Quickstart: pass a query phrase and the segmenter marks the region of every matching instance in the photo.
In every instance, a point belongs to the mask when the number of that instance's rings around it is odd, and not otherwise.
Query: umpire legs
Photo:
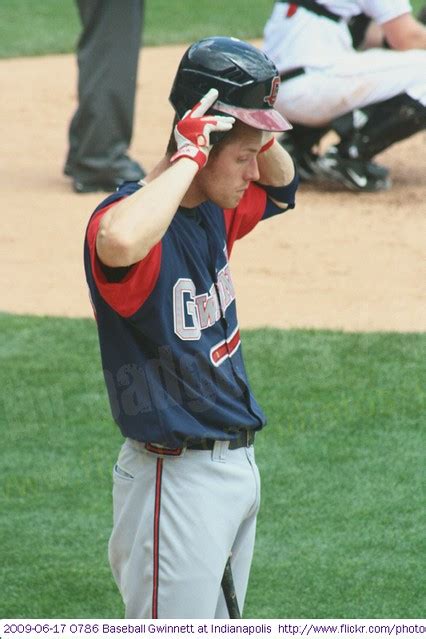
[[[69,150],[64,172],[82,183],[116,183],[123,179],[140,179],[143,175],[139,166],[126,155],[132,137],[137,70],[142,30],[144,5],[143,0],[126,0],[120,3],[113,0],[76,0],[83,28],[78,45],[77,58],[79,71],[78,90],[78,108],[72,119],[69,130]]]

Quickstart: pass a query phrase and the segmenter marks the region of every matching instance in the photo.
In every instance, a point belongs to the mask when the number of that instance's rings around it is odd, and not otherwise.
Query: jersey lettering
[[[220,318],[220,306],[215,285],[213,284],[208,294],[199,295],[195,297],[195,302],[198,314],[200,326],[201,330],[214,325]]]
[[[229,267],[227,263],[217,274],[217,284],[213,284],[208,293],[196,294],[196,288],[194,282],[188,278],[179,278],[173,288],[173,300],[174,332],[181,340],[199,340],[201,336],[201,331],[214,325],[235,299],[235,291],[232,281]]]
[[[195,301],[196,288],[192,280],[188,278],[180,278],[173,287],[173,303],[174,325],[174,331],[177,336],[184,341],[193,340],[199,340],[201,336],[201,331]]]
[[[218,287],[221,305],[222,310],[224,315],[226,310],[229,306],[235,299],[235,291],[232,280],[230,272],[229,264],[226,264],[225,267],[218,272]]]

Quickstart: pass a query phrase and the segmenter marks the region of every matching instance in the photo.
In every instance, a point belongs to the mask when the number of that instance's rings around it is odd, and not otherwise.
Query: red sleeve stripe
[[[296,3],[290,3],[287,12],[287,16],[285,17],[289,18],[293,16],[296,12],[298,8],[298,7]]]
[[[230,255],[235,241],[242,238],[252,230],[262,218],[265,211],[267,200],[267,195],[263,188],[254,183],[251,183],[237,207],[234,209],[224,209],[225,224],[227,236],[227,243],[228,255]]]
[[[104,301],[122,317],[130,317],[139,309],[148,298],[155,286],[160,272],[162,249],[161,241],[153,247],[145,258],[134,265],[120,282],[108,282],[96,252],[96,239],[102,217],[116,202],[98,211],[90,220],[87,232],[87,239],[90,253],[92,273],[98,290]]]
[[[260,153],[264,153],[270,149],[274,143],[275,141],[275,137],[273,137],[271,138],[262,146],[259,152]]]

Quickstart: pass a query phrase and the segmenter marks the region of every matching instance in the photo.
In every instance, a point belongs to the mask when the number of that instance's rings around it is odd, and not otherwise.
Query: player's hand
[[[171,157],[171,163],[182,157],[187,157],[197,162],[200,169],[206,164],[212,145],[210,141],[210,134],[216,131],[225,132],[230,130],[235,122],[235,118],[228,116],[204,115],[217,99],[218,95],[218,91],[212,88],[208,92],[191,110],[187,111],[183,117],[177,124],[174,130],[174,134],[177,146],[177,152]]]

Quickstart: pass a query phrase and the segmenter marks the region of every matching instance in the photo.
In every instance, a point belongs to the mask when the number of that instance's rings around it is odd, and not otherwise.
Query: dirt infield
[[[262,224],[236,247],[231,264],[238,297],[240,323],[244,327],[267,325],[283,327],[309,327],[351,330],[422,331],[426,330],[424,249],[426,188],[425,135],[419,134],[384,153],[381,159],[391,168],[395,186],[389,193],[357,195],[345,192],[321,192],[310,187],[301,187],[296,211]],[[1,156],[2,204],[0,284],[3,291],[0,311],[71,316],[91,316],[82,264],[82,246],[85,224],[91,211],[100,199],[99,194],[77,195],[72,193],[69,182],[62,174],[68,122],[75,106],[76,68],[74,55],[39,58],[0,60],[2,127]],[[177,62],[185,47],[143,49],[138,82],[137,113],[132,155],[150,169],[160,157],[168,136],[173,112],[167,103],[167,94]]]

